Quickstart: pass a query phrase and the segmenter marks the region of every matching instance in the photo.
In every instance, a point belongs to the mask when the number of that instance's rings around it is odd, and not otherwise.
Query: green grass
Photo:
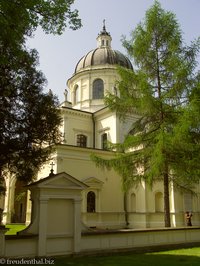
[[[22,224],[7,224],[6,227],[7,228],[9,229],[6,233],[5,235],[16,235],[16,233],[26,228],[26,225]]]
[[[175,250],[162,252],[150,253],[141,254],[131,253],[118,255],[114,254],[109,256],[94,256],[70,258],[65,257],[55,259],[55,264],[53,265],[60,266],[70,265],[89,266],[129,266],[147,266],[145,265],[152,266],[200,266],[200,246],[199,248],[195,248]]]

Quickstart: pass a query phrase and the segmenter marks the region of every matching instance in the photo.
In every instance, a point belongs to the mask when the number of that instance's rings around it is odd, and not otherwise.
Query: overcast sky
[[[75,67],[80,58],[91,50],[96,48],[96,38],[98,34],[102,29],[104,18],[106,21],[106,28],[112,37],[112,48],[126,54],[126,53],[121,43],[121,38],[123,34],[129,39],[131,31],[136,27],[138,23],[144,19],[145,13],[149,7],[153,5],[154,0],[75,0],[74,8],[78,9],[81,20],[83,25],[81,29],[74,31],[67,28],[65,32],[61,36],[45,35],[42,31],[38,29],[33,38],[27,42],[29,48],[36,48],[39,53],[39,58],[40,64],[39,68],[44,74],[48,82],[47,89],[51,89],[58,97],[61,102],[64,100],[64,91],[66,88],[66,81],[71,77],[74,72]],[[172,11],[176,16],[181,28],[185,42],[188,44],[199,36],[200,36],[200,0],[159,0],[162,6],[165,10]]]

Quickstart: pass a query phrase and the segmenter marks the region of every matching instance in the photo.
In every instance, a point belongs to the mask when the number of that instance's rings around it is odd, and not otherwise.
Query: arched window
[[[89,191],[87,194],[87,212],[95,212],[95,205],[96,197],[94,192],[93,191]]]
[[[163,193],[159,192],[158,191],[155,195],[155,212],[163,212],[164,208]]]
[[[86,147],[87,145],[87,137],[86,136],[82,134],[78,134],[77,137],[77,146],[82,147]]]
[[[101,145],[103,150],[107,150],[108,146],[107,148],[107,133],[103,133],[105,134],[102,134],[101,139]]]
[[[80,98],[79,93],[79,86],[77,85],[75,85],[74,92],[74,104],[78,103],[80,101],[79,96]]]
[[[93,83],[93,91],[92,95],[93,99],[102,99],[104,96],[104,87],[103,80],[101,79],[96,79]]]

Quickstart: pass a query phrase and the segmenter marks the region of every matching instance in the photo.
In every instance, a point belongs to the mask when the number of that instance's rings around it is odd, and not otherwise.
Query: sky
[[[79,16],[82,21],[82,28],[75,31],[68,28],[65,31],[61,36],[44,34],[42,30],[38,29],[35,33],[35,36],[27,41],[27,46],[30,48],[35,48],[39,54],[39,68],[45,76],[48,82],[46,89],[47,92],[50,88],[58,97],[60,102],[64,101],[64,91],[67,87],[66,82],[73,74],[76,65],[80,59],[82,57],[91,50],[97,47],[96,37],[103,27],[103,21],[105,18],[106,24],[106,30],[112,35],[112,47],[114,50],[118,50],[127,55],[125,50],[122,45],[121,39],[123,34],[128,39],[130,39],[130,34],[135,28],[145,17],[145,13],[153,4],[155,0],[75,0],[74,5],[71,7],[79,11]],[[200,35],[200,0],[160,0],[161,6],[167,11],[173,12],[176,16],[178,22],[179,22],[183,38],[188,45]]]

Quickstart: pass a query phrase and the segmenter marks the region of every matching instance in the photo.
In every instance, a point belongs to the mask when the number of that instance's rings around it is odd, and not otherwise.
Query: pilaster
[[[40,199],[39,203],[40,208],[39,213],[39,231],[38,248],[38,256],[45,256],[46,254],[46,242],[47,224],[47,215],[48,199]]]
[[[81,199],[75,199],[74,202],[74,252],[76,253],[80,252],[81,246]]]

